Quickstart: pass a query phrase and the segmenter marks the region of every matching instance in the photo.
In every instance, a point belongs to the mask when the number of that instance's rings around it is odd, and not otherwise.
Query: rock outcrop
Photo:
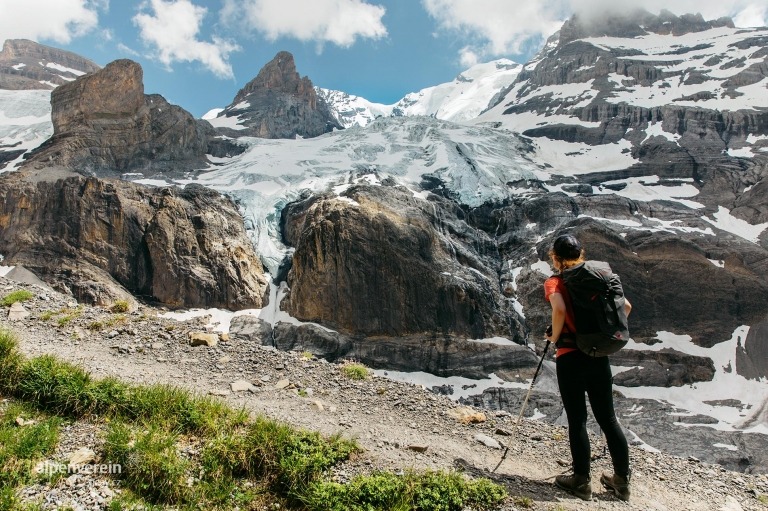
[[[235,205],[215,192],[197,185],[190,185],[181,190],[170,188],[150,188],[122,181],[105,180],[74,175],[59,179],[51,178],[52,169],[45,169],[36,176],[20,173],[4,176],[0,181],[0,194],[4,199],[0,211],[0,238],[5,264],[21,264],[52,285],[70,292],[80,301],[107,304],[130,293],[174,307],[219,307],[233,309],[262,307],[266,302],[268,284],[258,257],[244,231],[242,220]]]
[[[330,361],[349,359],[360,361],[369,367],[410,372],[421,371],[445,377],[458,376],[483,380],[490,372],[511,381],[521,381],[532,376],[538,361],[537,356],[528,348],[512,344],[502,345],[469,341],[457,338],[412,336],[408,337],[369,337],[345,335],[310,323],[296,325],[279,321],[273,328],[259,318],[244,315],[233,318],[229,332],[234,339],[243,338],[282,350],[307,352]]]
[[[298,137],[309,138],[318,136],[336,129],[343,129],[322,98],[318,96],[308,77],[302,77],[298,74],[292,54],[282,51],[263,67],[255,78],[246,84],[237,94],[231,104],[223,110],[219,117],[236,118],[238,125],[245,128],[236,130],[225,128],[218,128],[220,132],[233,136],[251,136],[263,138],[293,138]]]
[[[161,95],[144,95],[143,72],[138,63],[125,59],[112,62],[103,69],[56,88],[51,97],[54,135],[33,152],[25,166],[39,168],[49,166],[60,166],[73,169],[82,174],[112,176],[129,172],[137,172],[149,175],[161,172],[186,172],[206,165],[208,148],[215,135],[212,127],[205,121],[199,121],[180,107],[169,104]]]
[[[348,190],[343,197],[319,196],[288,205],[283,212],[283,233],[288,243],[296,248],[288,278],[291,291],[287,309],[298,319],[322,323],[342,332],[374,336],[400,336],[425,333],[476,338],[506,335],[519,340],[521,336],[520,319],[514,311],[512,301],[502,296],[498,280],[492,277],[497,271],[474,248],[486,244],[490,251],[493,244],[483,232],[474,232],[463,222],[457,219],[452,224],[442,222],[443,208],[451,206],[435,197],[435,202],[416,201],[408,190],[384,186],[356,186]]]
[[[83,74],[97,72],[100,68],[97,64],[74,53],[40,44],[29,40],[19,39],[9,39],[4,42],[2,51],[0,51],[0,89],[17,90],[40,89],[49,90],[61,85],[71,82]]]

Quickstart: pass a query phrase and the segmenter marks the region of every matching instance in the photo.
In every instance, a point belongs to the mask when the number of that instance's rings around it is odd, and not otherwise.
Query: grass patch
[[[26,402],[29,409],[70,417],[101,417],[108,425],[102,462],[121,466],[120,474],[125,492],[108,506],[110,510],[145,509],[229,509],[256,510],[278,502],[282,508],[306,511],[319,510],[385,510],[457,511],[468,508],[477,511],[496,508],[506,495],[504,489],[486,480],[469,480],[459,473],[433,472],[405,474],[380,473],[359,477],[345,485],[328,481],[330,469],[360,451],[356,443],[338,436],[326,437],[261,416],[252,417],[243,409],[233,409],[217,398],[202,397],[168,385],[132,386],[113,378],[95,380],[81,368],[47,355],[26,360],[19,354],[14,336],[0,329],[0,392]],[[57,440],[59,419],[55,417],[18,429],[14,418],[25,412],[7,408],[0,421],[0,478],[0,488],[17,488],[28,480],[29,470],[21,470],[21,460],[28,464],[52,451]],[[20,508],[13,491],[0,491],[0,511]]]
[[[124,313],[128,312],[130,308],[130,303],[126,300],[117,300],[110,308],[109,310],[114,313]]]
[[[330,482],[315,483],[309,490],[305,503],[310,510],[348,511],[410,510],[417,509],[423,511],[460,511],[467,508],[475,510],[488,510],[497,508],[506,497],[506,493],[503,488],[485,479],[467,480],[462,474],[455,472],[435,472],[429,471],[424,473],[410,472],[402,476],[386,472],[356,478],[346,485]]]
[[[116,314],[103,321],[103,326],[108,327],[112,327],[118,324],[125,324],[128,320],[127,316],[123,314]]]
[[[517,496],[512,499],[514,504],[519,507],[528,509],[533,507],[534,503],[533,499],[527,496]]]
[[[46,321],[50,320],[53,316],[57,314],[56,312],[49,310],[43,311],[45,312],[40,313],[39,318],[41,320]]]
[[[5,306],[10,306],[15,303],[18,302],[29,300],[34,297],[33,293],[27,290],[18,290],[10,293],[4,296],[0,301],[0,305]]]
[[[354,380],[364,380],[369,377],[370,373],[368,368],[362,364],[358,363],[346,363],[341,368],[342,373],[347,377]]]
[[[103,329],[104,328],[104,324],[100,321],[93,321],[87,325],[87,329],[93,331],[99,331]]]
[[[46,418],[38,418],[32,408],[21,404],[13,403],[7,406],[0,416],[0,488],[13,488],[30,482],[34,479],[32,471],[35,462],[53,451],[58,442],[60,419],[56,417]],[[12,493],[0,497],[0,501],[11,502],[14,497]],[[17,417],[32,422],[19,426],[16,421]],[[1,504],[0,509],[4,509]]]

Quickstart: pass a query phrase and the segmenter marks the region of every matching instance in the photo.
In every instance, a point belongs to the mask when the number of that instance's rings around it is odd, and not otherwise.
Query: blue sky
[[[676,13],[701,12],[708,20],[726,15],[734,17],[737,26],[755,26],[768,24],[768,6],[765,1],[677,0],[672,8],[667,0],[529,0],[522,2],[507,0],[35,0],[0,0],[0,39],[25,38],[73,51],[102,65],[119,58],[132,58],[144,67],[145,93],[158,93],[199,117],[210,109],[229,105],[237,92],[281,49],[293,53],[299,73],[322,87],[346,91],[375,102],[392,104],[409,92],[448,81],[471,65],[504,57],[524,63],[572,12],[597,12],[641,6],[653,12],[665,7]]]

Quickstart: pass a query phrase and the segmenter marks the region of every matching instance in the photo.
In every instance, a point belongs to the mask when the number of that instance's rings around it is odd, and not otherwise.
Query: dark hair
[[[578,239],[568,233],[557,237],[554,242],[552,252],[559,258],[565,260],[572,260],[579,259],[582,255],[582,246]]]

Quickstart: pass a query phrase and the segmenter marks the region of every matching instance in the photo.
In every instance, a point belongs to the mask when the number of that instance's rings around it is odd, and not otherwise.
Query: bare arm
[[[626,316],[630,316],[629,315],[632,309],[632,306],[629,300],[625,298],[625,303],[624,307]]]
[[[559,293],[552,293],[549,298],[550,304],[552,308],[552,334],[546,338],[552,342],[556,342],[561,334],[564,326],[566,315],[566,305],[563,296]]]

